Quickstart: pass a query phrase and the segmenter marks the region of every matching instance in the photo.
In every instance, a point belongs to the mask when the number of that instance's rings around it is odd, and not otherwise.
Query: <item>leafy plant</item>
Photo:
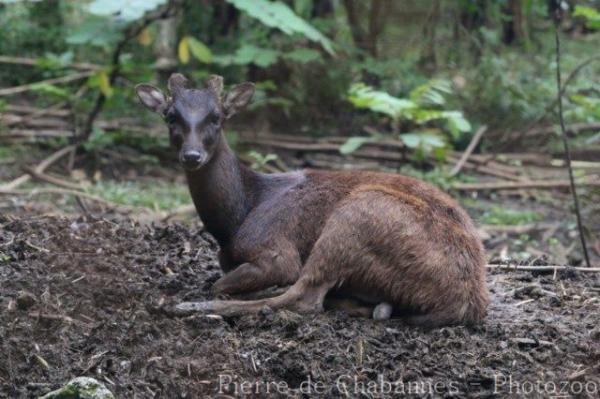
[[[203,63],[211,63],[213,59],[213,55],[212,52],[205,44],[191,36],[184,36],[179,43],[178,48],[178,54],[180,61],[184,64],[189,63],[190,57],[190,53],[199,61]]]
[[[88,45],[104,47],[108,46],[120,38],[122,29],[129,23],[143,17],[146,12],[150,11],[167,2],[167,0],[132,0],[128,1],[112,0],[94,0],[85,8],[88,13],[85,20],[67,37],[67,43],[78,45]]]
[[[353,84],[350,88],[348,98],[351,103],[356,107],[370,110],[390,117],[392,121],[392,128],[395,134],[399,133],[399,122],[407,122],[421,128],[426,127],[431,121],[441,121],[444,125],[444,129],[454,140],[458,140],[462,134],[471,131],[471,125],[460,111],[451,111],[440,109],[446,105],[445,95],[452,93],[450,82],[442,80],[432,80],[422,85],[418,86],[410,92],[409,98],[397,98],[385,92],[376,90],[369,86],[362,83]],[[407,147],[419,150],[426,154],[447,147],[447,141],[438,129],[430,128],[418,131],[398,135]],[[372,138],[352,137],[340,148],[340,152],[347,154],[356,150],[365,143],[373,140]]]
[[[580,5],[576,5],[574,10],[573,16],[577,16],[584,17],[586,21],[586,26],[591,29],[600,29],[600,12],[594,8]]]
[[[141,18],[146,12],[150,11],[167,2],[167,0],[130,0],[126,1],[118,0],[94,0],[88,5],[88,10],[91,14],[116,18],[126,22],[130,22]]]
[[[266,26],[278,29],[289,35],[300,34],[310,40],[319,43],[329,54],[334,54],[333,43],[325,36],[305,20],[297,15],[284,3],[280,1],[258,0],[226,0],[240,10],[245,12],[250,16],[257,19]]]
[[[275,154],[262,154],[256,151],[249,151],[247,156],[251,157],[254,161],[251,165],[252,169],[261,171],[265,170],[265,166],[270,162],[277,160],[278,156]]]

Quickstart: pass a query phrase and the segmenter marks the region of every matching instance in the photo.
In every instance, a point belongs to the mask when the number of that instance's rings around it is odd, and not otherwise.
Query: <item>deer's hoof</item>
[[[391,317],[393,309],[392,305],[386,302],[382,302],[375,307],[373,311],[373,319],[376,320],[387,320]]]

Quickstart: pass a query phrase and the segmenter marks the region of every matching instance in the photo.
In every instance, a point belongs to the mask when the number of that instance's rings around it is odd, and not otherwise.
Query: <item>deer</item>
[[[261,312],[264,307],[307,314],[320,312],[327,308],[331,297],[332,308],[340,308],[379,320],[398,316],[409,324],[429,328],[448,325],[476,325],[484,320],[489,299],[485,281],[485,253],[472,220],[453,198],[426,182],[400,174],[383,172],[303,170],[281,173],[259,173],[244,165],[232,151],[224,135],[224,123],[250,102],[255,90],[254,83],[247,82],[235,85],[224,95],[224,78],[213,74],[198,87],[176,72],[168,80],[168,94],[149,84],[138,84],[134,90],[143,105],[163,118],[168,128],[171,143],[183,168],[195,208],[206,229],[216,240],[220,248],[218,258],[223,274],[210,288],[217,299],[199,302],[182,302],[175,306],[175,311],[230,316]],[[264,290],[272,287],[288,287],[281,294],[261,299],[235,299],[236,295]]]

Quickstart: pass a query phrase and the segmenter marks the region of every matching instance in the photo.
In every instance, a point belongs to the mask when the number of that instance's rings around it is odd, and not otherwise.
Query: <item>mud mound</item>
[[[160,304],[208,298],[208,288],[221,275],[216,259],[217,245],[206,232],[178,224],[142,226],[130,221],[43,218],[13,219],[0,216],[0,397],[35,397],[58,387],[74,377],[85,375],[101,380],[119,397],[196,397],[224,395],[255,397],[386,397],[403,395],[488,397],[494,394],[539,397],[566,395],[597,397],[600,391],[600,279],[594,274],[560,273],[556,276],[494,271],[487,277],[494,297],[485,325],[474,329],[458,327],[424,331],[404,326],[398,319],[385,322],[349,318],[339,312],[304,317],[287,311],[232,318],[201,316],[174,318],[160,311]]]

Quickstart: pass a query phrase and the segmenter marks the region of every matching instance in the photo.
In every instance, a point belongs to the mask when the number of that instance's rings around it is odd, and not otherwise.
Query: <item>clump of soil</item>
[[[337,397],[444,396],[450,394],[472,397],[500,395],[543,397],[565,395],[597,397],[600,390],[600,279],[593,273],[560,272],[556,275],[492,271],[487,278],[493,297],[486,322],[478,328],[450,327],[426,331],[405,326],[400,319],[383,322],[350,318],[341,312],[303,316],[285,311],[273,312],[266,309],[259,314],[232,318],[197,315],[178,319],[162,311],[161,304],[209,298],[209,287],[220,276],[214,240],[202,229],[175,224],[140,225],[132,221],[42,218],[0,218],[0,397],[34,397],[55,389],[76,376],[89,376],[103,382],[118,397],[196,397],[224,395],[255,397]]]

